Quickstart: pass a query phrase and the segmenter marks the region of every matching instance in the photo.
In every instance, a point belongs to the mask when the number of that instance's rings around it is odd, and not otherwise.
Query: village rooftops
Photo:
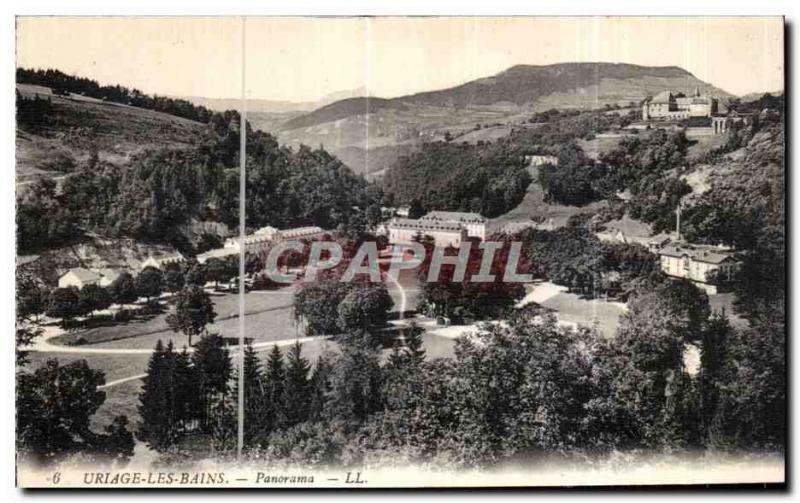
[[[440,211],[431,211],[419,219],[425,221],[434,221],[457,222],[464,224],[473,223],[483,223],[487,222],[487,219],[479,214],[472,212],[462,212]]]
[[[457,232],[461,232],[462,228],[462,225],[456,221],[450,220],[419,219],[419,220],[400,218],[396,218],[391,221],[390,226],[397,228],[401,228],[424,231],[434,231]]]
[[[701,245],[681,243],[672,243],[664,246],[659,252],[662,255],[679,258],[685,255],[694,261],[712,264],[719,264],[729,259],[734,259],[735,255],[735,251],[724,247],[709,245]]]

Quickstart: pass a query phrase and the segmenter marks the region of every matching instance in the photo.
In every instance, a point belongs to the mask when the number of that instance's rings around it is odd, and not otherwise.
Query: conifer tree
[[[181,430],[185,431],[199,418],[200,413],[198,381],[188,352],[185,345],[182,351],[176,355],[175,364],[175,386],[176,408],[176,419],[180,426]]]
[[[403,367],[406,357],[403,350],[402,351],[400,342],[396,340],[393,345],[387,361],[386,367],[390,370],[399,369]]]
[[[285,372],[282,353],[276,344],[268,356],[265,375],[265,397],[266,403],[265,412],[265,418],[269,431],[273,430],[278,426],[279,420],[279,414],[283,406],[285,379]]]
[[[164,348],[163,343],[159,340],[149,361],[142,391],[140,395],[138,436],[141,440],[146,441],[151,448],[160,452],[165,450],[173,444],[177,438],[179,425],[176,415],[176,403],[174,390],[175,380],[175,353],[171,342]]]
[[[265,399],[265,392],[264,373],[259,360],[253,348],[252,343],[247,341],[244,352],[244,437],[245,445],[251,445],[260,433],[264,432],[265,422],[264,417],[266,404]],[[238,400],[239,388],[238,372],[234,387],[234,398]]]
[[[285,375],[285,384],[283,392],[282,427],[289,427],[307,420],[310,401],[310,385],[309,381],[310,363],[302,356],[300,343],[296,342],[287,353],[287,359]]]

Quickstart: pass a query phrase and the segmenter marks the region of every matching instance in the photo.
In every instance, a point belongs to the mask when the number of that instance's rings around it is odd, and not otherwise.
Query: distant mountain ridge
[[[496,75],[475,80],[447,89],[423,92],[391,99],[358,97],[337,101],[309,113],[292,118],[283,124],[282,130],[305,128],[350,117],[385,110],[407,110],[409,106],[457,108],[488,107],[500,104],[521,107],[550,102],[567,106],[587,106],[594,102],[613,102],[627,99],[638,100],[664,90],[691,92],[696,88],[720,97],[728,97],[732,95],[697,78],[689,72],[676,66],[652,67],[619,63],[562,63],[550,65],[516,65]]]
[[[260,113],[285,114],[292,113],[309,112],[337,101],[366,95],[366,88],[360,86],[359,88],[329,93],[316,101],[298,102],[282,100],[256,99],[252,98],[247,100],[248,111]],[[176,96],[180,98],[216,111],[237,110],[242,106],[238,98],[211,98],[195,96]]]

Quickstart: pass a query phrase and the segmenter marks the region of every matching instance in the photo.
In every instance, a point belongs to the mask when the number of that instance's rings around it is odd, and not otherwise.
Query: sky
[[[21,17],[17,19],[17,66],[54,69],[95,79],[102,84],[120,84],[163,95],[240,98],[244,79],[248,98],[300,102],[316,101],[334,93],[363,88],[372,96],[391,97],[450,87],[467,81],[496,74],[516,64],[542,65],[563,62],[618,62],[654,66],[680,66],[705,81],[736,95],[784,89],[783,19],[779,18],[579,17],[543,18],[519,17],[470,18],[466,17],[325,18],[147,17]]]

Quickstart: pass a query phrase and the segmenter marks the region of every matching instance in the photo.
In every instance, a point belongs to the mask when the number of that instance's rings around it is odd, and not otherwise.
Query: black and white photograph
[[[714,486],[781,487],[788,481],[787,326],[786,46],[784,17],[752,16],[19,16],[15,28],[14,101],[14,220],[15,324],[14,392],[16,485],[21,488],[273,488],[292,489],[640,487]]]

